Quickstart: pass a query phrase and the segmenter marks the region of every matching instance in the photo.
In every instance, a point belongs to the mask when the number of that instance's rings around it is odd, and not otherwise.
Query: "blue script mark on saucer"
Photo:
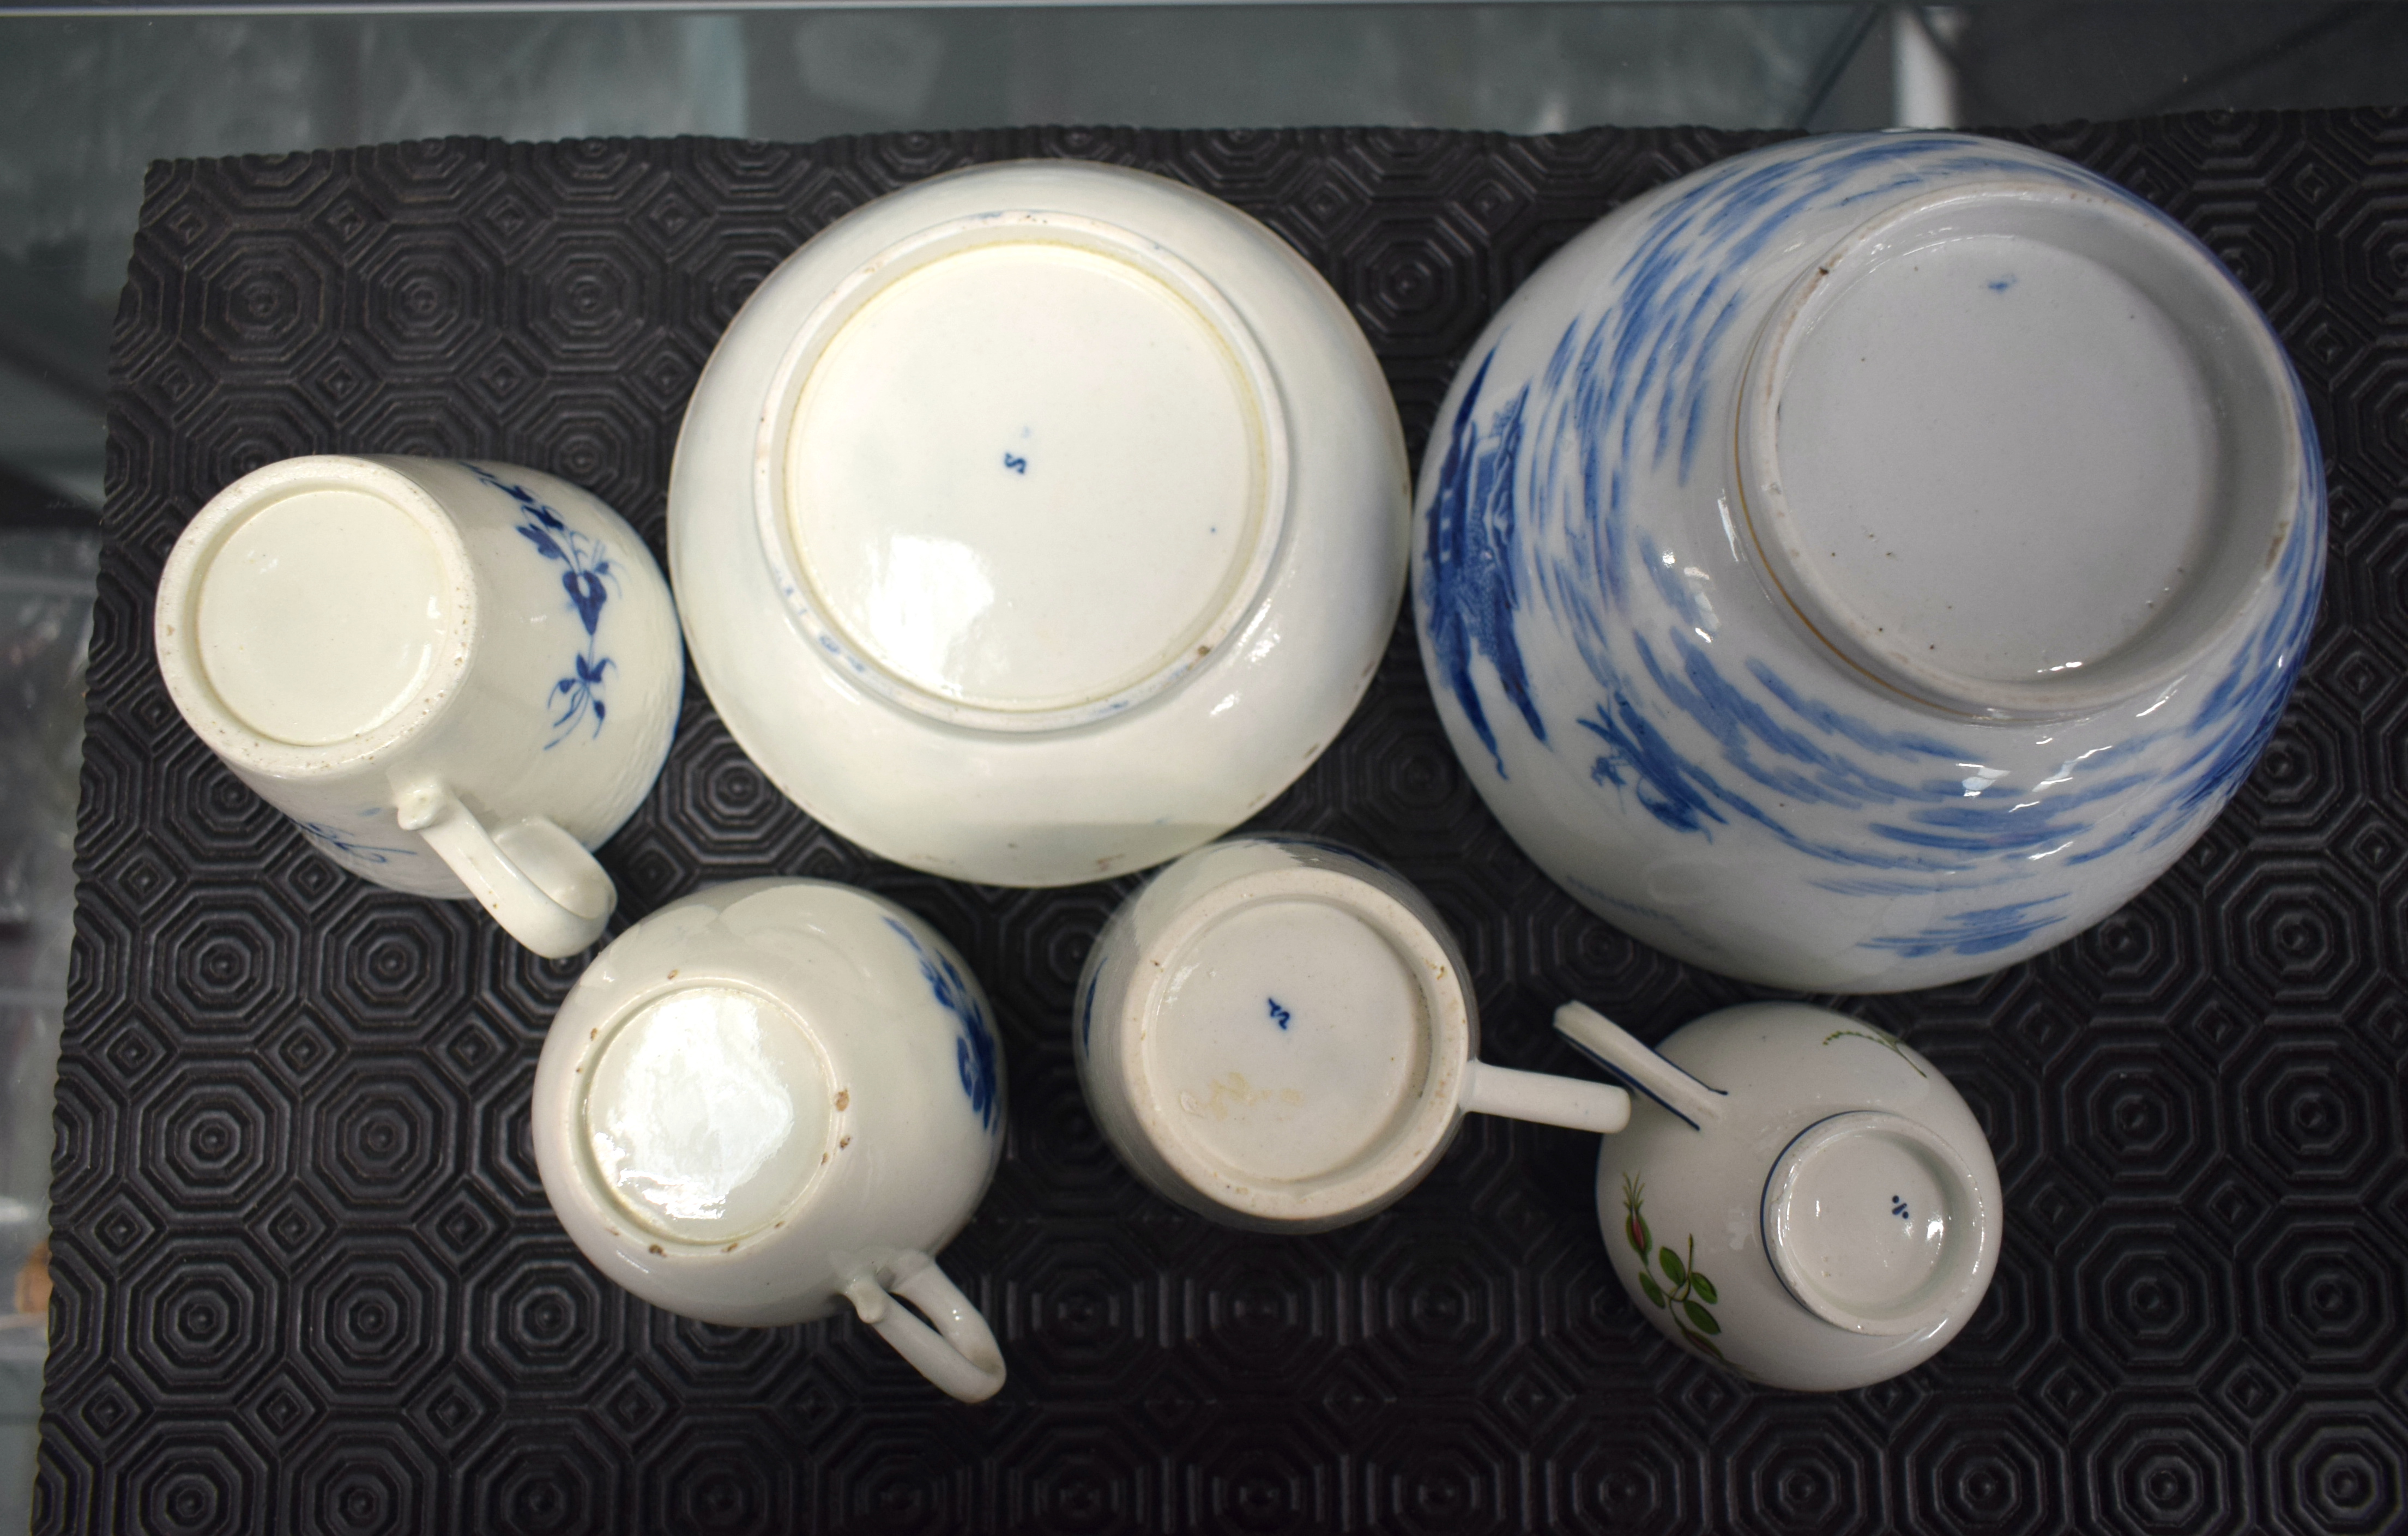
[[[1912,1218],[1907,1206],[1900,1197],[1894,1194],[1891,1197],[1891,1214],[1911,1222]]]
[[[886,925],[905,940],[917,958],[923,977],[938,1001],[955,1016],[964,1032],[956,1043],[956,1062],[961,1084],[982,1126],[992,1133],[996,1128],[998,1096],[996,1042],[982,1006],[952,961],[933,955],[905,924],[887,917]]]
[[[1003,456],[1003,466],[1010,471],[1025,477],[1027,471],[1028,460],[1024,456],[1014,454],[1007,451]]]
[[[552,508],[521,486],[505,481],[475,464],[460,461],[478,480],[513,498],[526,517],[515,529],[545,558],[566,566],[560,581],[587,638],[582,650],[571,659],[571,671],[551,686],[548,701],[560,711],[551,722],[556,734],[544,745],[547,752],[567,738],[590,711],[596,737],[608,715],[600,690],[615,661],[598,653],[598,621],[619,578],[602,540],[569,527]]]
[[[326,824],[297,820],[297,825],[304,833],[334,852],[351,856],[371,864],[386,864],[395,857],[415,857],[417,854],[415,850],[366,843],[357,840],[345,830]]]
[[[1283,1032],[1289,1028],[1292,1019],[1291,1012],[1278,1003],[1275,998],[1267,998],[1268,1015]]]

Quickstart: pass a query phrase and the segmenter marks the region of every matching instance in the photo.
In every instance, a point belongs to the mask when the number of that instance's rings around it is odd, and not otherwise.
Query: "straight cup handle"
[[[492,834],[447,787],[431,782],[415,785],[399,797],[399,826],[421,836],[508,933],[529,950],[549,959],[579,954],[598,940],[615,904],[615,887],[607,873],[574,838],[545,817],[524,817]]]
[[[1575,1001],[1561,1005],[1555,1017],[1555,1027],[1583,1053],[1628,1082],[1697,1129],[1722,1118],[1727,1092],[1705,1084],[1666,1059],[1593,1009]]]
[[[844,1290],[860,1317],[928,1380],[956,1400],[976,1404],[993,1396],[1003,1385],[1007,1374],[997,1343],[983,1317],[927,1255],[910,1254],[890,1292],[867,1272],[854,1278]],[[894,1304],[896,1296],[910,1301],[937,1325],[933,1328],[910,1310]]]
[[[1460,1103],[1466,1111],[1599,1133],[1618,1132],[1627,1125],[1630,1113],[1629,1095],[1619,1086],[1578,1079],[1530,1072],[1477,1061],[1467,1062]]]

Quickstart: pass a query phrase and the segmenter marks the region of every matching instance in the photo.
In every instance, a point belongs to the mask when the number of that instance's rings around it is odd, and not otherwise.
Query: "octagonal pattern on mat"
[[[1297,1241],[1239,1236],[1164,1205],[1113,1161],[1081,1104],[1065,1026],[1085,949],[1130,883],[1041,894],[963,888],[884,864],[812,824],[744,759],[693,680],[667,770],[602,857],[622,890],[622,925],[714,879],[781,873],[864,883],[924,914],[967,954],[993,995],[1011,1086],[1004,1168],[945,1264],[1004,1337],[1012,1381],[982,1408],[944,1400],[850,1317],[761,1332],[710,1328],[637,1303],[584,1262],[551,1217],[530,1154],[525,1102],[542,1033],[582,963],[533,959],[469,909],[377,892],[329,863],[199,746],[166,699],[149,644],[149,593],[184,520],[234,475],[300,452],[399,452],[512,458],[594,486],[663,549],[665,482],[684,399],[725,322],[796,243],[876,194],[954,166],[1028,154],[1100,158],[1185,179],[1262,217],[1341,292],[1382,360],[1414,452],[1468,340],[1527,272],[1614,205],[1763,136],[1612,129],[1531,139],[1416,131],[1209,133],[1076,129],[890,136],[804,146],[614,139],[533,147],[468,139],[154,168],[115,333],[106,545],[93,649],[76,955],[58,1096],[53,1314],[36,1529],[894,1530],[2382,1531],[2400,1524],[2408,1256],[2401,1062],[2408,1045],[2408,114],[2197,116],[2026,133],[2168,207],[2248,284],[2290,345],[2328,453],[2336,534],[2325,610],[2293,708],[2231,811],[2159,883],[2076,941],[1999,976],[1845,1007],[1919,1045],[1961,1084],[1998,1149],[2009,1213],[2000,1278],[1956,1348],[1903,1379],[1821,1400],[1755,1389],[1666,1344],[1619,1288],[1595,1225],[1592,1144],[1570,1133],[1473,1123],[1424,1188],[1372,1223]],[[1577,1070],[1545,1020],[1578,996],[1648,1039],[1754,991],[1637,945],[1555,889],[1500,832],[1447,749],[1402,624],[1355,720],[1258,823],[1359,841],[1423,883],[1464,941],[1497,1060]]]

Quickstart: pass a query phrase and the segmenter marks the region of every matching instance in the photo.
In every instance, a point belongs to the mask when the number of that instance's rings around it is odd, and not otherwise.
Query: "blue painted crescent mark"
[[[1748,825],[1835,871],[1805,883],[1841,897],[1903,897],[2038,881],[2063,887],[2062,868],[2185,836],[2222,807],[2259,755],[2298,676],[2321,587],[2325,519],[2315,431],[2295,385],[2294,409],[2307,461],[2290,539],[2273,579],[2286,596],[2188,713],[2148,719],[2084,777],[1968,797],[1963,768],[1981,755],[1937,733],[1891,731],[1810,695],[1763,659],[1715,656],[1710,614],[1629,513],[1630,486],[1670,463],[1686,484],[1699,455],[1711,393],[1728,375],[1751,258],[1786,239],[1799,217],[1972,170],[2050,176],[2147,211],[2188,242],[2180,226],[2120,188],[2077,166],[2039,166],[1960,136],[1895,135],[1740,163],[1646,217],[1603,305],[1572,320],[1527,384],[1492,399],[1495,349],[1479,358],[1450,422],[1430,509],[1418,585],[1433,680],[1504,777],[1498,725],[1518,713],[1535,741],[1553,746],[1515,631],[1521,610],[1533,604],[1570,638],[1598,692],[1574,723],[1596,745],[1588,777],[1674,830],[1706,840]],[[1944,917],[1927,929],[1871,940],[1902,955],[1997,953],[2065,920],[2046,910],[2073,895],[2063,888]],[[1849,835],[1816,840],[1796,830],[1784,808],[1825,805],[1862,814]],[[2171,768],[2141,760],[2176,740],[2191,745]],[[1712,753],[1683,750],[1701,734]],[[1975,873],[1978,859],[2014,860]]]
[[[332,851],[371,864],[383,865],[397,857],[418,857],[416,850],[370,843],[360,840],[343,829],[325,824],[308,821],[295,821],[305,834]]]
[[[1082,1052],[1090,1048],[1096,999],[1102,969],[1099,965],[1089,980],[1082,1005],[1080,1041]]]
[[[1293,1015],[1291,1012],[1278,1003],[1275,998],[1267,998],[1268,1016],[1278,1026],[1283,1032],[1289,1029]]]
[[[515,529],[543,558],[566,567],[560,579],[569,608],[583,630],[586,641],[571,661],[569,673],[553,683],[547,696],[547,707],[557,711],[551,723],[555,734],[545,745],[547,752],[569,737],[590,713],[595,737],[607,719],[607,705],[601,692],[615,661],[598,652],[598,625],[606,604],[618,583],[618,575],[603,540],[570,527],[555,510],[523,487],[504,481],[474,463],[459,461],[464,467],[491,488],[501,491],[518,504],[524,517]]]
[[[978,997],[951,961],[932,954],[907,926],[890,917],[884,921],[911,948],[924,980],[939,1003],[953,1014],[962,1031],[956,1042],[956,1065],[961,1084],[982,1127],[992,1133],[997,1128],[998,1084],[996,1041]]]

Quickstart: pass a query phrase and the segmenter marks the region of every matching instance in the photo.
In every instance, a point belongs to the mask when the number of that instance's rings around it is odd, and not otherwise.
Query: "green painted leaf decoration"
[[[1678,1286],[1686,1281],[1686,1271],[1682,1260],[1668,1245],[1660,1249],[1658,1255],[1658,1265],[1671,1284]]]
[[[1719,1361],[1724,1359],[1719,1350],[1710,1340],[1684,1328],[1683,1332],[1684,1341]]]
[[[1683,1308],[1690,1324],[1705,1335],[1719,1334],[1720,1326],[1704,1305],[1693,1299],[1684,1299]]]
[[[1640,1273],[1639,1280],[1642,1292],[1652,1303],[1662,1309],[1668,1306],[1667,1300],[1662,1291],[1651,1275],[1643,1270]]]
[[[1709,1305],[1718,1303],[1718,1294],[1713,1283],[1700,1271],[1690,1270],[1689,1276],[1696,1297]]]

